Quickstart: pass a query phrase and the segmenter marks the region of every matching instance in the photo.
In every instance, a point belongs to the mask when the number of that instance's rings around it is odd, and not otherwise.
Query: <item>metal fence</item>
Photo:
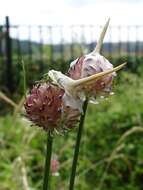
[[[86,26],[82,25],[62,26],[57,25],[55,26],[30,26],[10,25],[8,16],[5,18],[5,24],[0,26],[0,78],[1,76],[0,84],[4,84],[9,91],[12,92],[14,91],[16,87],[20,77],[19,73],[20,69],[19,63],[23,60],[29,65],[31,74],[35,71],[41,74],[44,72],[45,68],[52,67],[56,64],[64,65],[65,62],[69,62],[82,54],[93,50],[96,44],[96,42],[101,30],[101,26],[88,25]],[[112,57],[131,56],[137,57],[143,55],[143,26],[113,26],[108,28],[109,29],[105,38],[103,46],[103,52],[105,56],[112,58]]]

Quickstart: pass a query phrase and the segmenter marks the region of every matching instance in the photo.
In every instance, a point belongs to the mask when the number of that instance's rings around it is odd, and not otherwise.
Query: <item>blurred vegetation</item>
[[[114,88],[115,95],[108,98],[108,100],[103,100],[97,105],[89,105],[85,123],[84,133],[82,138],[75,190],[138,190],[143,189],[143,137],[142,139],[143,131],[143,76],[142,59],[132,58],[128,58],[129,61],[127,69],[119,72]],[[42,188],[42,181],[45,151],[46,147],[46,133],[36,127],[30,127],[30,123],[24,119],[24,117],[19,114],[13,114],[13,112],[7,104],[3,102],[1,106],[3,115],[0,119],[0,190],[29,190],[37,190]],[[55,136],[53,155],[56,155],[60,163],[59,176],[52,176],[52,190],[67,190],[68,188],[71,165],[77,130],[77,127],[74,130],[64,136]],[[16,92],[13,99],[17,102],[19,102],[22,95],[22,71],[18,73],[21,80],[19,81]],[[31,73],[30,68],[26,66],[28,76],[27,81],[39,80],[38,69],[36,73],[34,68]],[[124,58],[116,60],[111,60],[116,64],[122,63]],[[62,65],[63,64],[59,64],[59,70]],[[63,66],[65,71],[67,65]],[[135,61],[140,64],[137,66]]]
[[[28,54],[21,57],[19,57],[13,56],[13,67],[12,71],[13,75],[13,78],[14,96],[16,95],[16,100],[18,99],[17,95],[22,95],[23,91],[23,75],[22,62],[24,62],[26,71],[27,79],[27,85],[30,89],[36,81],[40,80],[43,76],[43,74],[47,73],[49,69],[54,69],[59,70],[66,73],[72,60],[81,55],[81,52],[77,51],[77,55],[74,54],[74,55],[73,59],[64,59],[64,57],[56,59],[47,59],[45,58],[41,59],[40,55],[37,54],[37,58],[32,57],[31,59]],[[128,56],[126,55],[120,56],[116,56],[116,54],[113,55],[115,56],[106,55],[108,56],[105,55],[115,66],[124,62],[127,62],[127,65],[126,70],[128,70],[134,73],[139,73],[142,66],[142,63],[143,57],[141,56],[138,57],[133,55]],[[1,90],[13,98],[10,93],[6,85],[7,83],[7,77],[8,73],[6,71],[6,67],[5,60],[1,58],[0,59],[0,90]]]

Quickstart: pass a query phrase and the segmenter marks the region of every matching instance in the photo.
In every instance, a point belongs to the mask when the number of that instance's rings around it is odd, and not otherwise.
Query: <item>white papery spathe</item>
[[[64,98],[66,106],[67,105],[69,105],[74,108],[78,108],[81,112],[82,110],[82,104],[87,97],[92,100],[93,100],[93,98],[92,94],[88,93],[90,89],[96,81],[97,81],[103,77],[111,74],[121,69],[126,63],[124,63],[112,69],[102,72],[95,74],[91,76],[76,80],[74,80],[58,71],[52,70],[51,69],[48,73],[49,78],[51,79],[53,83],[57,85],[65,91]]]

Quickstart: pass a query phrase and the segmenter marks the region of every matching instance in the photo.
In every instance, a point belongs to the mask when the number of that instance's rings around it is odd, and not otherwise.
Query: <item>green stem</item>
[[[53,137],[51,137],[50,133],[48,133],[47,140],[47,144],[46,157],[45,164],[44,173],[43,186],[43,190],[50,190],[50,167],[51,159],[52,151],[52,147]]]
[[[76,142],[75,148],[73,161],[72,166],[71,174],[70,179],[69,190],[73,190],[74,188],[74,183],[76,174],[76,170],[78,158],[80,145],[81,138],[84,124],[85,117],[88,103],[88,100],[86,100],[83,105],[83,114],[81,116],[78,130]]]

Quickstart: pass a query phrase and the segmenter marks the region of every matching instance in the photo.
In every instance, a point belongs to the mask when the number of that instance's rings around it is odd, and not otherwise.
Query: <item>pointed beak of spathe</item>
[[[111,18],[109,18],[103,28],[98,41],[96,46],[93,52],[92,53],[93,55],[97,53],[100,53],[103,43],[104,38],[109,25],[110,19]]]

